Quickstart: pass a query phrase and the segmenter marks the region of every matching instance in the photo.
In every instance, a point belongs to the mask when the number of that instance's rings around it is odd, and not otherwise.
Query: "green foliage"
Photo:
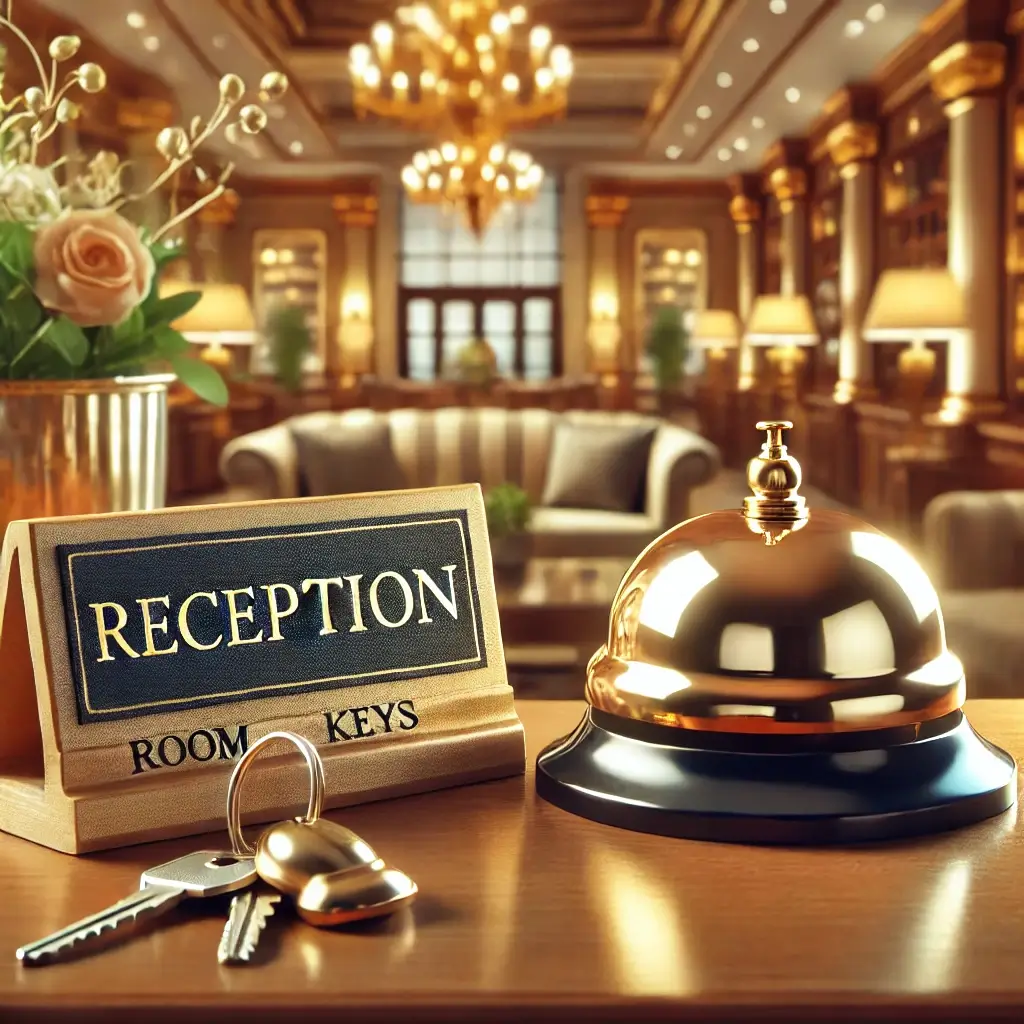
[[[654,374],[659,389],[668,390],[678,386],[684,375],[683,365],[687,353],[689,336],[682,320],[682,312],[675,306],[665,306],[658,309],[646,339],[646,350],[652,359]]]
[[[270,350],[270,355],[278,382],[289,391],[298,391],[302,384],[304,359],[313,346],[313,338],[306,321],[306,312],[302,307],[291,305],[281,305],[270,313],[265,328]]]
[[[490,536],[499,538],[523,532],[528,524],[531,512],[531,503],[528,495],[523,489],[512,483],[502,483],[489,490],[485,496],[486,515]]]
[[[80,327],[65,315],[44,309],[33,291],[34,275],[33,235],[29,228],[17,222],[0,222],[0,377],[19,380],[48,379],[95,379],[171,370],[202,399],[218,405],[227,404],[228,390],[215,370],[189,355],[190,344],[170,325],[191,310],[201,298],[200,292],[184,292],[161,300],[158,290],[159,268],[181,256],[181,248],[160,243],[150,246],[158,271],[146,300],[118,325]]]

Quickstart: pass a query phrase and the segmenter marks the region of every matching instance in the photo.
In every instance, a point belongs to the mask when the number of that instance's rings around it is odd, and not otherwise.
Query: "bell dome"
[[[673,528],[642,552],[623,580],[611,609],[609,641],[591,660],[585,692],[590,705],[615,715],[689,729],[764,734],[845,732],[919,723],[944,716],[960,707],[964,699],[963,669],[958,659],[946,650],[938,597],[926,574],[898,543],[851,515],[829,510],[810,512],[798,492],[802,473],[780,438],[786,423],[761,423],[769,438],[747,473],[753,492],[740,513],[724,511],[701,516]]]
[[[759,842],[809,842],[877,838],[950,827],[1003,811],[1016,800],[1014,761],[974,734],[961,709],[965,698],[964,666],[946,647],[939,597],[922,567],[895,540],[850,514],[810,508],[799,492],[802,471],[783,441],[788,421],[757,423],[768,437],[747,471],[751,494],[740,509],[703,515],[672,528],[641,553],[623,579],[610,610],[608,641],[591,658],[584,690],[590,708],[576,733],[543,751],[537,765],[538,792],[561,807],[616,825],[677,835]]]

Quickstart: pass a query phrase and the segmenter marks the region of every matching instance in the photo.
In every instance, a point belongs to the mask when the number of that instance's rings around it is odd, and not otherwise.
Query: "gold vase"
[[[24,518],[155,509],[165,502],[167,467],[167,396],[172,374],[92,380],[52,381],[0,381],[0,539],[10,521]]]

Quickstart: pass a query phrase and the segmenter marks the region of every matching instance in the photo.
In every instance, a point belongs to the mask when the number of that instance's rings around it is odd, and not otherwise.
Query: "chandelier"
[[[542,183],[545,172],[527,152],[508,148],[502,141],[482,148],[476,144],[447,141],[437,148],[418,152],[403,170],[402,181],[411,199],[416,202],[433,203],[460,208],[472,232],[480,236],[496,211],[507,202],[529,202],[535,198]]]
[[[524,5],[506,6],[505,0],[421,0],[398,8],[393,22],[380,21],[371,29],[371,42],[352,46],[349,58],[357,116],[376,115],[419,130],[442,131],[464,140],[503,136],[510,130],[551,120],[566,112],[568,86],[573,70],[572,52],[565,45],[553,45],[551,29],[541,25],[530,27]]]

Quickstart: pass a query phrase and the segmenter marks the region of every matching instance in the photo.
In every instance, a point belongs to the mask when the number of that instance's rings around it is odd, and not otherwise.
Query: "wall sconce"
[[[620,356],[621,328],[617,320],[603,317],[598,319],[592,319],[588,328],[588,341],[590,347],[592,370],[601,376],[601,383],[606,386],[612,386],[616,383],[620,366]]]
[[[369,314],[369,296],[360,292],[350,292],[343,297],[338,339],[343,387],[353,387],[360,377],[373,372],[373,361],[374,330]]]

